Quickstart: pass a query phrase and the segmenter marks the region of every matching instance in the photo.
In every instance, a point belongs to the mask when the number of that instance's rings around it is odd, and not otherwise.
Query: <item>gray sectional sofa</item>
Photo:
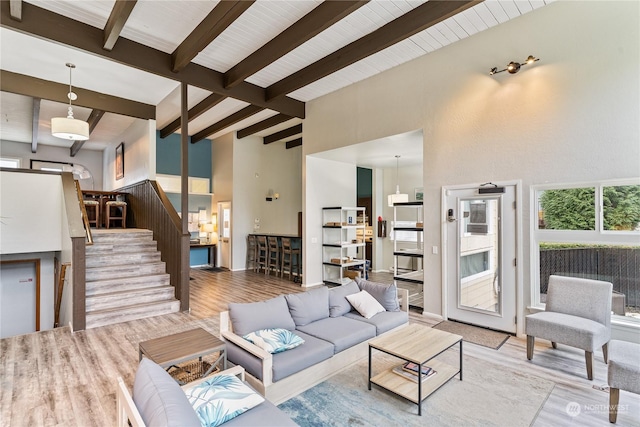
[[[331,289],[324,286],[305,292],[285,295],[255,303],[229,304],[229,311],[221,313],[220,332],[227,345],[227,360],[245,368],[247,382],[276,405],[319,383],[367,356],[367,341],[408,324],[408,292],[393,285],[387,285],[361,280]],[[270,328],[281,328],[291,331],[304,340],[304,344],[286,351],[272,354],[242,337],[247,334]],[[365,290],[385,308],[370,318],[366,318],[354,310],[347,297]]]
[[[117,379],[118,384],[116,396],[118,418],[117,427],[172,427],[200,427],[202,423],[187,396],[191,390],[215,376],[236,376],[243,382],[245,378],[245,373],[242,367],[236,366],[203,379],[181,386],[161,367],[148,359],[143,358],[137,370],[133,388],[133,398],[121,377]],[[270,402],[260,397],[261,402],[250,409],[222,423],[226,427],[244,427],[271,426],[275,427],[298,426],[286,414]],[[209,404],[220,407],[216,400],[211,400]],[[228,418],[228,412],[218,408],[218,413],[223,412]],[[246,394],[241,396],[246,399]]]

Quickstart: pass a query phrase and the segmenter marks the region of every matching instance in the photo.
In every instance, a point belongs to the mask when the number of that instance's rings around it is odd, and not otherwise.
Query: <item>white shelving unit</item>
[[[352,280],[345,276],[345,269],[356,266],[364,269],[366,262],[364,254],[365,250],[364,233],[366,225],[365,220],[365,207],[325,207],[323,211],[323,282],[332,285],[343,285]]]
[[[423,296],[424,272],[423,268],[424,246],[423,211],[423,201],[409,202],[395,203],[393,220],[394,246],[393,252],[394,258],[394,283],[399,287],[408,288],[410,292],[410,304],[412,300],[422,306]]]

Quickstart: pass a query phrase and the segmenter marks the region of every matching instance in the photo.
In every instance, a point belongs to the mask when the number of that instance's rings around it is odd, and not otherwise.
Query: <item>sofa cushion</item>
[[[372,325],[342,316],[343,317],[329,318],[323,319],[304,326],[298,327],[298,330],[307,334],[329,342],[333,344],[335,354],[376,336],[376,328]]]
[[[399,311],[400,307],[397,295],[397,286],[394,284],[385,284],[364,280],[365,279],[355,278],[360,290],[365,290],[370,294],[388,311]]]
[[[374,316],[375,314],[386,311],[384,307],[372,296],[366,291],[362,289],[359,293],[346,296],[346,298],[356,310],[364,317],[368,319]]]
[[[216,375],[195,386],[184,391],[186,396],[203,426],[216,427],[258,405],[265,401],[265,399],[234,375]]]
[[[253,332],[243,336],[243,338],[247,340],[270,353],[277,353],[294,348],[304,343],[304,340],[289,330],[280,328],[271,328]]]
[[[229,303],[229,313],[234,333],[241,336],[258,330],[270,328],[282,328],[290,330],[295,330],[295,324],[291,316],[284,296],[279,296],[268,300],[252,303]]]
[[[246,412],[240,417],[233,418],[224,424],[224,427],[293,427],[298,426],[286,413],[267,400],[266,399],[263,403]]]
[[[133,400],[145,424],[149,426],[190,426],[199,427],[201,423],[182,389],[172,377],[161,367],[147,358],[143,358],[140,362],[136,374],[133,387]]]
[[[376,328],[376,335],[379,335],[404,324],[407,324],[409,318],[408,313],[404,311],[392,312],[387,311],[379,313],[368,319],[365,318],[356,312],[354,311],[344,315],[344,317],[368,323],[374,325]]]
[[[338,317],[350,312],[353,308],[346,298],[347,295],[358,293],[360,290],[357,284],[352,281],[342,286],[335,287],[329,290],[329,317]]]
[[[334,353],[334,346],[329,342],[304,333],[300,331],[296,331],[297,335],[304,339],[305,343],[293,349],[273,355],[272,378],[274,382],[304,369],[331,357]],[[259,380],[263,380],[261,359],[251,354],[229,341],[226,342],[227,360],[234,364],[243,366],[247,372]]]
[[[308,324],[317,320],[329,317],[329,292],[327,286],[323,286],[305,292],[286,295],[285,297],[291,316],[294,321],[296,326],[302,326]]]

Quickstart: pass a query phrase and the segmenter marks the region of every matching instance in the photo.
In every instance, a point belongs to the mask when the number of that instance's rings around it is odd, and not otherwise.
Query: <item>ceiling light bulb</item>
[[[528,63],[526,64],[530,64],[536,61],[536,58],[534,56],[530,55],[529,55],[526,62]]]
[[[509,73],[513,74],[517,73],[520,69],[520,64],[516,62],[510,62],[507,68],[507,69]]]

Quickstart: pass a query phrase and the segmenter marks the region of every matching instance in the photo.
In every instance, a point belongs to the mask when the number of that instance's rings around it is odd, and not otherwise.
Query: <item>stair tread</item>
[[[164,290],[173,289],[173,286],[169,285],[159,285],[161,286],[156,286],[141,288],[136,288],[124,290],[120,290],[111,292],[108,292],[87,296],[87,299],[94,298],[98,298],[111,296],[115,296],[125,294],[135,293],[156,292],[160,290]]]
[[[86,270],[89,271],[111,270],[115,268],[125,267],[127,266],[136,267],[142,265],[148,266],[149,265],[158,265],[165,264],[164,261],[156,260],[151,260],[147,262],[138,262],[131,264],[132,263],[122,264],[111,264],[103,266],[90,267],[86,267]]]
[[[118,307],[98,310],[87,313],[87,317],[94,317],[100,315],[107,314],[116,313],[120,311],[126,311],[131,310],[137,308],[141,308],[151,306],[169,305],[180,301],[174,298],[170,299],[145,303],[138,303],[129,305],[125,305]]]

